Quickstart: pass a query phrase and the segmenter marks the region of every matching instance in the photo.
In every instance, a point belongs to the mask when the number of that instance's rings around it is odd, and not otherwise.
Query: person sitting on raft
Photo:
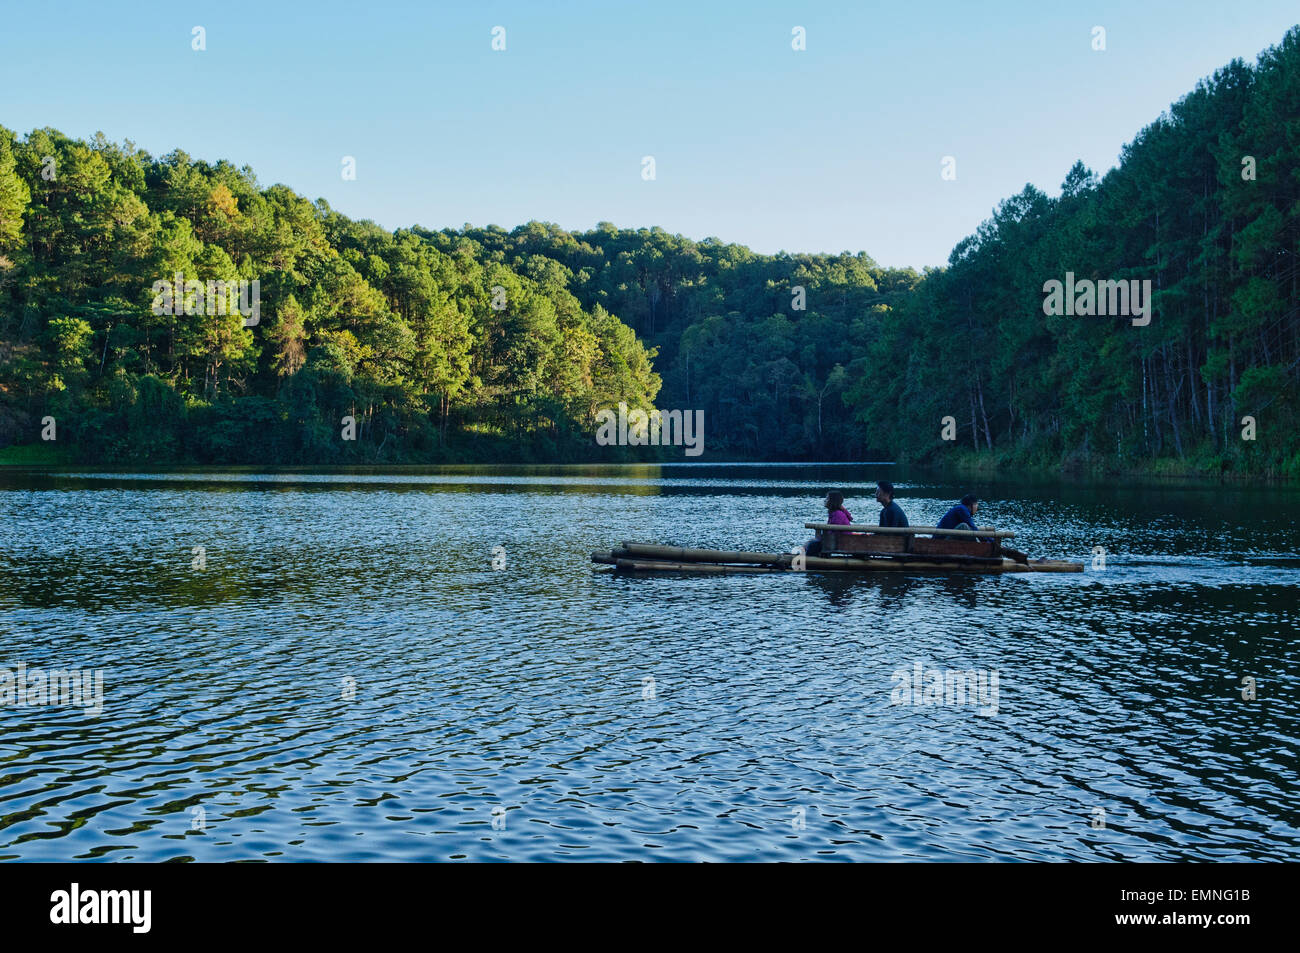
[[[962,497],[960,502],[951,507],[938,523],[936,528],[972,531],[977,528],[974,517],[978,510],[979,502],[977,497],[973,493]]]
[[[837,525],[850,525],[852,520],[851,515],[843,506],[844,500],[843,494],[838,491],[830,491],[825,500],[825,506],[828,511],[827,523]],[[820,554],[821,548],[821,534],[819,530],[815,539],[809,541],[804,545],[805,555],[810,556],[816,556]]]
[[[975,524],[974,517],[978,510],[978,499],[973,493],[963,497],[960,502],[952,507],[938,523],[937,528],[944,529],[974,530],[978,528]],[[1009,547],[999,541],[998,552],[1003,556],[1011,558],[1022,564],[1029,564],[1027,555]],[[980,537],[979,542],[993,542],[992,539]]]
[[[936,526],[940,529],[952,529],[974,531],[978,529],[974,518],[979,508],[979,501],[977,496],[972,493],[962,497],[959,503],[950,508]],[[993,542],[993,539],[980,537],[979,542]]]
[[[878,502],[882,504],[878,525],[882,527],[894,527],[905,528],[910,525],[902,509],[893,499],[894,491],[892,483],[885,481],[879,481],[875,497]]]

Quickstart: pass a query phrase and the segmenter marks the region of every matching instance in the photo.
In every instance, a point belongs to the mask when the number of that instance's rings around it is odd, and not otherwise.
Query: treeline
[[[1200,84],[1124,148],[1121,163],[1101,180],[1077,163],[1054,199],[1031,187],[1001,204],[992,219],[954,249],[947,268],[929,275],[849,372],[854,384],[845,393],[864,429],[892,419],[899,453],[917,459],[947,459],[959,447],[992,463],[1029,462],[1070,468],[1235,470],[1300,475],[1300,27],[1251,66],[1237,59]],[[1071,273],[1079,280],[1151,280],[1155,308],[1149,326],[1135,326],[1129,318],[1044,315],[1044,283]],[[939,422],[953,416],[959,440],[945,446]]]
[[[630,328],[600,306],[585,308],[568,289],[570,276],[557,263],[514,271],[468,238],[385,231],[368,222],[354,222],[279,185],[261,189],[250,169],[195,161],[178,151],[156,160],[130,144],[73,140],[51,129],[36,130],[20,141],[0,126],[0,445],[37,442],[52,417],[54,444],[82,460],[310,463],[464,459],[550,459],[590,447],[594,412],[616,403],[651,407],[660,385],[648,352]],[[259,283],[259,323],[248,327],[241,313],[162,313],[154,283],[181,280]],[[352,417],[350,441],[342,418]],[[197,292],[187,302],[199,312]]]
[[[1101,180],[1079,163],[1067,173],[1059,198],[1027,186],[953,250],[947,269],[883,270],[865,256],[763,256],[712,241],[693,243],[659,231],[621,232],[609,226],[574,235],[543,225],[469,233],[512,261],[541,256],[563,262],[574,274],[573,292],[588,306],[602,305],[630,323],[660,353],[661,405],[705,408],[711,452],[771,459],[886,459],[980,466],[1030,465],[1071,470],[1245,472],[1300,475],[1300,135],[1300,33],[1297,27],[1251,66],[1238,59],[1206,80],[1125,146],[1120,164]],[[1145,327],[1128,316],[1046,315],[1045,285],[1068,275],[1080,281],[1150,281],[1153,313]],[[796,308],[794,288],[804,288],[806,311]]]
[[[533,222],[508,232],[497,227],[387,232],[369,221],[355,222],[280,185],[261,189],[250,169],[193,160],[181,151],[156,159],[128,143],[74,140],[47,128],[20,139],[0,127],[0,445],[36,441],[46,416],[56,419],[57,441],[83,460],[312,463],[643,458],[655,451],[595,446],[595,411],[625,402],[631,407],[706,410],[708,454],[779,458],[860,456],[869,446],[844,396],[846,365],[862,354],[873,322],[915,287],[916,272],[881,269],[864,254],[763,256],[713,239],[695,242],[659,229],[621,230],[605,223],[583,234]],[[260,323],[247,328],[241,314],[158,314],[155,283],[259,281]],[[344,416],[355,418],[355,440],[342,440]],[[661,348],[669,386],[651,366]]]
[[[535,221],[509,232],[499,228],[469,228],[457,233],[421,233],[443,246],[470,238],[491,258],[527,274],[560,266],[570,277],[570,288],[586,308],[609,310],[628,323],[654,350],[663,385],[659,407],[704,410],[708,455],[772,460],[881,458],[895,451],[891,433],[862,427],[846,398],[850,365],[861,365],[890,311],[909,298],[921,277],[912,269],[883,269],[864,253],[832,255],[760,255],[743,246],[707,239],[698,243],[660,229],[620,230],[605,222],[590,231],[573,233]]]
[[[46,415],[58,420],[59,438],[87,460],[305,463],[647,458],[653,451],[594,446],[595,411],[617,405],[705,411],[705,459],[895,459],[916,462],[1131,470],[1208,469],[1300,475],[1300,135],[1300,33],[1297,27],[1253,66],[1234,60],[1141,132],[1103,179],[1076,163],[1056,198],[1028,186],[954,249],[946,269],[883,269],[864,254],[767,256],[713,239],[692,241],[659,229],[567,231],[551,225],[387,232],[370,222],[354,222],[279,185],[262,189],[249,169],[194,161],[179,151],[156,160],[131,146],[37,130],[20,140],[0,127],[0,444],[34,442]],[[261,323],[245,328],[241,315],[157,315],[152,285],[173,276],[261,281]],[[1154,312],[1144,327],[1127,317],[1045,314],[1045,285],[1069,274],[1077,281],[1151,281]],[[340,440],[342,416],[356,418],[356,441]]]
[[[880,269],[864,256],[758,257],[734,246],[687,242],[656,232],[625,233],[609,228],[574,237],[539,225],[495,237],[496,246],[563,260],[576,274],[575,292],[587,305],[604,304],[660,350],[661,403],[705,408],[712,425],[709,448],[770,459],[867,457],[977,466],[1032,465],[1073,470],[1243,472],[1300,475],[1300,34],[1296,27],[1252,66],[1236,60],[1199,85],[1123,149],[1120,164],[1101,179],[1077,162],[1056,199],[1028,186],[954,249],[947,268],[913,272]],[[1048,282],[1068,279],[1151,283],[1153,315],[1144,327],[1130,316],[1047,315],[1043,306]],[[807,311],[794,309],[790,288],[807,288]]]

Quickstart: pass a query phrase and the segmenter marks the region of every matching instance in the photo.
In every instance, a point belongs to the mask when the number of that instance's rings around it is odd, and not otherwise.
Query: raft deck
[[[858,524],[847,530],[843,525],[809,524],[805,527],[821,531],[824,556],[800,556],[790,553],[770,553],[684,548],[625,541],[619,549],[591,554],[593,563],[612,565],[617,572],[659,572],[712,574],[745,574],[801,571],[830,572],[947,572],[985,574],[1032,572],[1083,572],[1083,564],[1059,560],[1029,560],[1024,563],[1001,555],[1000,541],[1016,534],[993,529],[974,531],[942,530],[932,527],[885,528]]]

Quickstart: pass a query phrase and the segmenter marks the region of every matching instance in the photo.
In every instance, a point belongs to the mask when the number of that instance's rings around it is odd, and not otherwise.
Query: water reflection
[[[922,575],[891,572],[867,573],[811,573],[806,574],[806,585],[822,591],[831,606],[844,607],[855,601],[869,605],[883,613],[899,610],[905,606],[916,591]]]

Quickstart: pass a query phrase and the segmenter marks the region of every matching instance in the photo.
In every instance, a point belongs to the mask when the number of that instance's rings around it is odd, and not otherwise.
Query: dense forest
[[[743,246],[604,224],[583,233],[533,221],[517,228],[399,229],[349,219],[280,185],[262,188],[250,168],[200,161],[178,151],[156,159],[127,142],[79,141],[45,128],[20,137],[0,126],[0,447],[53,445],[74,461],[300,463],[680,459],[680,450],[595,446],[595,413],[617,405],[704,410],[704,459],[890,459],[964,466],[1029,465],[1112,471],[1218,470],[1300,475],[1300,31],[1297,27],[1253,65],[1234,60],[1142,131],[1102,179],[1077,163],[1054,198],[1029,185],[955,248],[945,269],[885,269],[865,255],[758,255]],[[1136,326],[1126,316],[1046,315],[1044,284],[1069,274],[1088,280],[1150,280],[1154,306],[1150,325]],[[259,281],[260,317],[251,327],[240,313],[159,314],[156,283],[176,276],[205,281]]]
[[[621,400],[648,406],[660,388],[648,352],[629,327],[600,307],[585,309],[567,289],[570,277],[558,266],[513,269],[466,237],[439,241],[405,230],[390,234],[368,222],[354,222],[279,185],[262,189],[248,168],[197,162],[179,151],[157,160],[127,144],[74,141],[52,130],[33,131],[22,143],[0,128],[0,333],[0,443],[29,442],[41,435],[43,417],[55,418],[55,443],[70,448],[76,459],[125,461],[304,462],[438,459],[458,437],[486,454],[515,455],[526,445],[542,456],[588,438],[595,409]],[[259,281],[259,323],[248,327],[241,313],[157,314],[154,284],[179,274],[190,280]],[[355,439],[343,440],[342,417],[353,417]]]
[[[993,217],[952,251],[947,269],[930,273],[850,371],[846,398],[862,424],[893,417],[903,422],[895,449],[914,458],[936,454],[941,415],[955,417],[963,446],[993,462],[1126,470],[1195,469],[1300,475],[1300,59],[1299,26],[1251,66],[1239,60],[1214,73],[1124,147],[1120,164],[1101,179],[1077,163],[1054,199],[1031,186],[1000,204]],[[1150,324],[1140,328],[1124,317],[1047,316],[1044,312],[1045,282],[1064,279],[1067,272],[1090,280],[1150,279],[1155,307]]]

